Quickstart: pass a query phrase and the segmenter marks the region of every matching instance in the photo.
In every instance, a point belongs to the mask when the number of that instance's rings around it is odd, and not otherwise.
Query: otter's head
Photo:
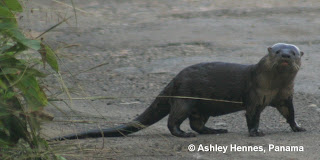
[[[301,57],[302,57],[304,53],[296,46],[291,44],[280,43],[276,43],[278,44],[275,44],[271,47],[268,48],[268,53],[269,51],[267,58],[269,62],[268,62],[271,68],[274,69],[275,69],[280,72],[297,72],[299,69],[301,65]]]

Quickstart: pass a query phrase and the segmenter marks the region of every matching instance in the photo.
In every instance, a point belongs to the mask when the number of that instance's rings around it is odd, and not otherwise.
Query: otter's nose
[[[280,55],[284,58],[290,58],[290,54],[284,53],[283,53]]]

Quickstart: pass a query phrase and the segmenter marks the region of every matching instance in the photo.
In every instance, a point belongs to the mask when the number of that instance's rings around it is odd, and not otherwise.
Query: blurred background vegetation
[[[29,37],[19,28],[17,21],[17,14],[23,12],[23,8],[21,4],[18,0],[0,0],[0,62],[0,159],[65,159],[62,156],[55,154],[53,149],[51,149],[46,140],[40,137],[40,125],[43,120],[52,120],[53,116],[43,112],[43,108],[49,103],[41,80],[40,79],[48,75],[41,70],[48,70],[45,67],[47,63],[55,73],[59,73],[59,68],[56,55],[53,51],[41,38],[42,34],[35,38]],[[45,33],[53,28],[49,28]],[[40,70],[40,65],[43,66]]]

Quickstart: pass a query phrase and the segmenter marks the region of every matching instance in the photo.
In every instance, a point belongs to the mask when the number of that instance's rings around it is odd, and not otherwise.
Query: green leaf
[[[23,11],[22,7],[18,1],[19,0],[2,0],[1,3],[2,6],[7,6],[10,10],[18,12],[22,12]]]
[[[17,28],[17,25],[14,24],[9,22],[3,22],[1,23],[0,24],[0,30],[1,32],[12,29]],[[0,16],[1,14],[1,6],[0,8]]]
[[[11,113],[7,112],[5,113],[1,112],[0,114],[0,118],[6,117],[11,115]],[[0,128],[1,130],[1,126]]]
[[[56,155],[57,159],[60,160],[68,160],[60,155]]]
[[[23,74],[24,71],[26,75],[40,77],[44,77],[47,75],[37,70],[32,68],[27,68],[27,70],[25,65],[17,64],[16,64],[15,68],[3,68],[1,73],[0,71],[0,75],[14,75],[19,76]]]
[[[39,52],[41,55],[44,62],[44,63],[47,62],[51,67],[54,71],[59,72],[59,68],[57,58],[54,52],[49,46],[42,43],[41,44],[41,50],[40,48]]]
[[[34,40],[28,39],[19,31],[20,30],[16,28],[8,31],[9,35],[13,36],[11,37],[17,40],[17,42],[22,44],[27,47],[35,50],[39,50],[40,48],[40,41],[38,40]]]
[[[9,138],[9,142],[15,144],[17,143],[20,138],[26,139],[28,136],[28,132],[26,124],[24,120],[20,118],[14,116],[10,116],[10,118],[7,118],[6,121],[7,121],[6,128],[8,128],[10,136]]]
[[[5,89],[7,89],[7,85],[0,79],[0,88]]]
[[[7,139],[7,136],[6,138],[4,133],[0,131],[0,146],[5,148],[6,147],[10,145],[11,144],[3,139]]]
[[[0,55],[0,68],[1,68],[0,72],[0,76],[3,75],[7,75],[16,76],[18,77],[22,75],[23,74],[31,76],[40,77],[44,77],[47,75],[33,68],[28,68],[22,61],[17,59],[13,56],[9,55]],[[3,86],[0,79],[0,87],[4,87]]]
[[[4,34],[8,36],[9,36],[15,40],[19,43],[27,47],[35,50],[39,50],[40,48],[40,42],[39,40],[35,40],[29,39],[24,36],[16,25],[6,22],[8,23],[0,23],[0,31]],[[0,14],[1,16],[1,11]]]
[[[17,24],[17,23],[16,19],[14,15],[8,8],[1,6],[0,7],[0,21],[1,23],[8,22],[15,24]]]
[[[28,75],[32,75],[38,77],[46,77],[47,75],[37,70],[32,68],[28,68],[26,72],[27,72]]]
[[[6,52],[4,53],[9,52],[6,50],[8,50],[12,47],[14,47],[12,45],[8,45],[4,44],[6,45],[2,45],[0,49],[0,54]],[[13,54],[13,52],[10,52],[10,54]]]
[[[46,53],[46,59],[48,63],[51,67],[51,68],[57,72],[59,71],[59,68],[56,56],[52,49],[48,46],[46,45],[45,47],[47,55]]]
[[[1,70],[0,74],[3,75],[3,69],[8,68],[12,68],[13,66],[17,67],[19,63],[19,62],[15,57],[7,55],[0,55],[0,70],[1,68],[0,72]]]
[[[0,75],[13,74],[17,74],[22,71],[16,68],[4,68],[3,67],[2,72],[0,72]]]
[[[28,134],[27,125],[25,122],[24,118],[18,116],[21,114],[15,112],[18,112],[22,110],[21,105],[17,98],[15,97],[14,97],[8,100],[7,100],[5,105],[0,105],[0,113],[4,113],[3,116],[5,117],[1,117],[0,120],[2,124],[3,129],[1,134],[0,139],[4,140],[12,144],[16,144],[20,138],[26,139],[28,137],[27,134]],[[7,116],[6,116],[5,114],[7,114],[11,114]]]
[[[41,88],[40,88],[36,79],[34,76],[26,75],[25,76],[21,78],[21,79],[15,86],[21,90],[27,102],[29,109],[29,111],[36,111],[40,109],[42,107],[46,106],[48,102],[45,94]]]
[[[9,91],[5,93],[4,97],[5,99],[9,99],[15,96],[15,93],[10,91]]]

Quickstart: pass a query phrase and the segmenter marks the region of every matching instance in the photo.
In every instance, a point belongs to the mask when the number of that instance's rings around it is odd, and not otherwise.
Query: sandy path
[[[201,135],[195,138],[184,139],[171,136],[166,126],[167,118],[142,131],[124,138],[101,138],[61,142],[61,144],[81,144],[82,150],[78,148],[66,157],[72,159],[235,159],[319,159],[320,155],[320,104],[319,100],[320,86],[319,76],[320,42],[320,2],[316,0],[307,1],[297,0],[293,1],[287,0],[280,1],[272,0],[257,1],[253,0],[238,1],[188,0],[138,0],[134,1],[126,0],[94,0],[90,1],[80,0],[74,0],[75,5],[79,8],[77,15],[77,25],[74,18],[46,35],[45,40],[57,48],[65,45],[64,43],[77,45],[77,47],[72,47],[59,50],[58,54],[62,58],[61,71],[74,97],[99,96],[134,97],[109,100],[81,101],[73,101],[72,106],[74,113],[63,103],[56,103],[68,116],[63,115],[51,106],[46,109],[55,114],[55,123],[45,124],[43,131],[46,136],[51,137],[98,127],[106,127],[129,121],[142,112],[175,74],[188,65],[206,61],[221,61],[247,64],[256,63],[266,52],[267,47],[278,42],[284,42],[296,44],[305,54],[302,59],[303,65],[296,79],[295,94],[295,105],[297,121],[308,130],[303,133],[293,133],[278,112],[272,108],[267,108],[262,115],[260,127],[267,135],[260,138],[248,138],[244,112],[209,119],[208,126],[219,128],[226,128],[231,133],[220,135]],[[65,16],[73,15],[72,9],[56,2],[47,0],[29,0],[26,4],[26,12],[20,23],[24,28],[33,30],[32,35],[37,35],[56,23]],[[187,148],[189,144],[195,144],[229,146],[233,144],[241,146],[262,146],[267,152],[189,152]],[[304,152],[282,152],[268,151],[269,144],[291,146],[304,146]],[[57,121],[85,120],[96,123],[62,123]],[[59,88],[56,81],[48,77],[52,89]],[[191,130],[186,121],[182,128],[186,130]],[[86,70],[100,64],[105,64],[101,67],[91,70]],[[68,71],[75,75],[71,78]]]

